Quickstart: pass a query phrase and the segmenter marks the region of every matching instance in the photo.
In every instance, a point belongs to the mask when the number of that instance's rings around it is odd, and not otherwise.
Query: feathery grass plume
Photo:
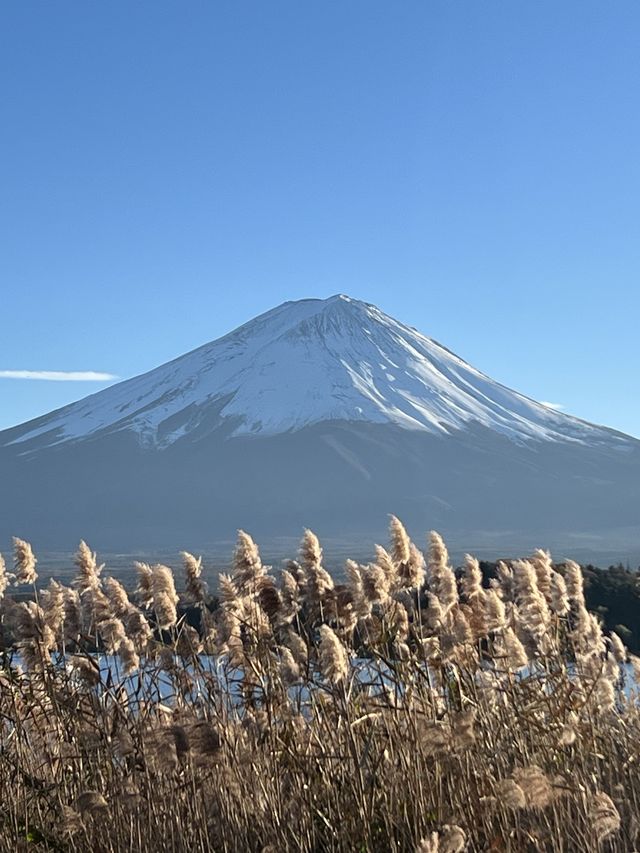
[[[6,566],[5,561],[1,553],[0,556],[0,601],[1,601],[9,584],[9,579],[6,570]]]
[[[202,645],[198,631],[194,627],[182,622],[175,645],[176,654],[183,659],[187,659],[199,654],[202,650]]]
[[[438,597],[445,614],[458,602],[458,595],[455,575],[449,564],[449,555],[445,544],[441,536],[435,531],[431,531],[429,535],[429,542],[427,566],[427,578],[430,591]]]
[[[281,582],[280,595],[281,599],[280,620],[281,624],[290,624],[300,611],[300,589],[297,581],[293,574],[284,568],[281,573]]]
[[[554,793],[550,780],[539,766],[535,765],[530,766],[513,770],[513,778],[523,791],[525,798],[527,808],[536,809],[544,809],[551,803],[554,797]]]
[[[391,552],[393,562],[397,569],[403,564],[408,563],[411,557],[410,546],[410,539],[404,526],[396,516],[390,515],[389,531],[391,544],[392,548]]]
[[[60,638],[63,624],[65,617],[65,588],[54,579],[51,579],[47,588],[40,593],[39,602],[42,608],[44,615],[44,619],[56,638]]]
[[[515,601],[515,583],[513,569],[504,560],[499,560],[496,565],[496,577],[491,579],[489,583],[490,587],[494,589],[505,603],[509,603]]]
[[[538,587],[537,576],[532,564],[527,560],[513,560],[512,567],[517,603],[541,593]]]
[[[556,571],[552,571],[550,585],[550,592],[549,601],[552,612],[559,616],[564,616],[568,614],[570,609],[570,604],[566,584],[562,575]]]
[[[636,684],[640,685],[640,657],[633,655],[629,655],[629,662],[631,666],[633,674],[633,678]]]
[[[405,605],[401,602],[395,599],[388,599],[381,608],[384,621],[393,639],[399,642],[403,642],[408,638],[409,632],[409,616]]]
[[[301,678],[299,666],[289,648],[285,646],[279,646],[279,661],[280,675],[285,686],[292,686],[300,682]]]
[[[81,633],[82,627],[81,605],[79,593],[74,589],[68,587],[64,587],[64,600],[63,604],[64,608],[64,638],[69,641],[76,642]]]
[[[327,624],[320,625],[319,664],[320,670],[326,679],[333,683],[341,683],[347,678],[349,670],[349,659],[345,648],[333,630]]]
[[[464,574],[461,580],[461,588],[468,602],[477,597],[481,597],[484,592],[482,585],[483,576],[477,559],[469,554],[465,554],[464,561],[465,561]]]
[[[31,544],[17,537],[13,537],[14,555],[14,563],[15,585],[20,585],[35,584],[38,577],[36,570],[37,560],[32,550]]]
[[[595,682],[591,696],[592,702],[597,713],[603,715],[612,711],[616,705],[616,697],[614,685],[607,677],[601,676]]]
[[[336,630],[341,637],[346,637],[352,634],[358,623],[358,617],[355,610],[353,593],[349,587],[343,584],[339,584],[334,589],[330,598],[325,599],[327,606],[335,616]]]
[[[511,627],[506,627],[501,634],[496,640],[497,657],[504,658],[504,661],[509,669],[516,670],[528,665],[528,657],[524,647]]]
[[[96,622],[96,630],[100,637],[108,654],[116,654],[121,643],[126,637],[124,626],[121,620],[107,612],[102,611],[100,617]],[[105,596],[105,601],[108,607],[108,602]]]
[[[552,573],[553,571],[553,564],[550,553],[541,549],[536,549],[529,560],[536,574],[537,584],[538,588],[548,602],[550,601]]]
[[[96,557],[96,553],[92,552],[84,540],[81,540],[76,553],[74,561],[78,571],[72,585],[78,590],[81,597],[86,590],[95,588],[100,584],[99,576],[103,568],[103,565],[98,566]]]
[[[300,557],[305,573],[305,595],[310,603],[315,604],[321,602],[330,591],[334,589],[334,583],[332,578],[322,565],[322,550],[317,537],[310,529],[305,529],[299,550]]]
[[[78,795],[75,804],[76,809],[82,816],[86,815],[95,816],[103,814],[108,810],[108,804],[103,795],[95,791],[84,791]]]
[[[563,727],[558,740],[559,745],[565,747],[571,746],[576,740],[576,732],[574,728],[569,723]]]
[[[245,608],[243,599],[239,595],[234,583],[230,576],[223,573],[219,574],[219,590],[221,598],[221,612],[218,625],[219,629],[218,633],[219,653],[223,654],[228,653],[232,663],[239,666],[243,664],[244,650],[242,639],[242,623],[244,619]]]
[[[434,631],[439,631],[443,627],[445,618],[445,612],[437,595],[433,592],[429,592],[427,598],[427,607],[425,615],[426,621],[429,628]]]
[[[422,747],[428,755],[438,755],[450,752],[452,744],[450,728],[441,721],[428,721],[422,725],[419,732],[420,742]]]
[[[140,660],[135,648],[133,641],[128,636],[123,636],[118,643],[116,650],[124,669],[124,673],[128,675],[139,668]]]
[[[467,604],[466,609],[467,616],[474,640],[479,640],[487,636],[493,628],[487,618],[487,594],[482,585],[482,574],[478,560],[466,553],[464,574],[461,580],[461,587]]]
[[[287,571],[294,579],[300,591],[304,588],[306,578],[304,569],[297,560],[290,559],[285,561],[283,569]]]
[[[525,560],[518,560],[513,563],[519,618],[519,625],[525,637],[529,640],[532,652],[536,650],[547,633],[549,627],[551,616],[545,596],[541,592],[538,586],[537,575],[531,563]]]
[[[269,575],[265,575],[256,582],[257,602],[268,618],[273,624],[280,624],[280,620],[282,608],[282,599],[273,577]]]
[[[460,646],[470,645],[473,641],[473,636],[470,625],[465,613],[459,605],[455,605],[450,611],[449,616],[452,632],[456,643]]]
[[[232,578],[227,573],[219,573],[219,590],[222,603],[225,608],[229,608],[239,612],[243,609],[242,601],[237,589]]]
[[[396,576],[396,567],[391,556],[383,546],[376,544],[374,548],[375,552],[375,563],[384,573],[387,576],[390,588],[392,586]]]
[[[122,619],[130,609],[131,605],[127,592],[121,583],[116,579],[112,577],[106,577],[103,582],[103,588],[111,606],[114,615]]]
[[[612,655],[617,663],[622,664],[626,662],[627,658],[627,651],[620,637],[615,632],[611,631],[609,634],[609,641]]]
[[[439,834],[439,840],[438,853],[462,853],[466,846],[466,833],[458,825],[444,825]]]
[[[52,650],[56,648],[56,640],[53,632],[47,623],[44,611],[34,600],[13,604],[9,612],[9,619],[18,640],[22,642],[27,641],[33,641],[47,650]]]
[[[134,593],[136,599],[143,608],[150,609],[153,599],[152,584],[152,579],[153,573],[150,565],[144,562],[135,561],[134,566],[137,577],[137,586]]]
[[[138,652],[143,652],[153,635],[147,620],[140,610],[132,604],[124,587],[118,580],[112,577],[106,577],[103,582],[103,586],[112,614],[122,621],[127,637],[133,641]],[[103,601],[103,609],[108,619],[109,612],[108,608]]]
[[[429,637],[420,640],[420,645],[423,651],[426,660],[433,664],[434,664],[440,660],[442,654],[441,649],[440,641],[438,637]]]
[[[431,833],[429,837],[422,838],[415,849],[415,853],[440,853],[439,846],[439,840],[438,833],[434,831]]]
[[[389,592],[389,578],[382,568],[378,565],[374,563],[361,568],[361,572],[363,592],[368,602],[372,604],[384,602],[388,598]]]
[[[366,619],[371,613],[371,604],[364,591],[364,586],[361,568],[355,561],[348,559],[345,563],[345,571],[348,581],[348,585],[352,598],[354,615],[359,619]]]
[[[161,564],[155,564],[151,569],[152,606],[155,613],[157,624],[160,629],[166,630],[177,622],[177,612],[178,596],[175,589],[173,575],[170,568]]]
[[[258,548],[251,536],[242,530],[238,530],[237,543],[234,553],[232,567],[232,577],[237,590],[242,594],[255,591],[255,586],[258,580],[266,574],[266,570],[262,563]]]
[[[99,665],[93,658],[76,655],[72,655],[67,661],[66,668],[69,673],[81,683],[89,687],[93,687],[99,683],[101,679]]]
[[[516,810],[525,808],[527,804],[525,794],[523,790],[514,779],[508,778],[496,782],[494,786],[494,795],[499,804],[508,809]]]
[[[621,823],[620,815],[612,799],[605,792],[598,792],[590,797],[588,804],[588,815],[598,842],[600,844],[620,829]]]
[[[485,617],[488,631],[498,631],[503,629],[506,623],[506,611],[504,603],[495,589],[489,589],[485,591],[484,600]]]
[[[157,774],[168,774],[174,771],[178,765],[178,758],[175,739],[168,727],[151,728],[144,734],[143,741],[145,764],[150,771]]]
[[[420,590],[424,584],[426,571],[426,565],[424,557],[420,550],[412,543],[409,544],[409,559],[404,563],[400,564],[397,577],[401,579],[403,587],[410,589]]]
[[[196,765],[200,765],[205,766],[219,759],[222,745],[222,739],[219,730],[207,720],[193,720],[186,723],[185,727],[191,751],[195,761]]]
[[[188,552],[184,551],[181,553],[186,580],[185,589],[187,601],[196,604],[204,602],[207,594],[207,587],[201,576],[202,574],[202,557],[196,557]]]
[[[284,639],[284,645],[289,648],[296,662],[300,666],[306,666],[309,653],[307,644],[299,634],[292,630],[289,630]]]
[[[574,603],[578,609],[586,609],[586,603],[584,595],[584,582],[581,567],[575,562],[571,560],[566,560],[565,563],[564,579],[570,601]]]
[[[575,616],[569,634],[574,648],[576,659],[584,674],[597,678],[602,667],[601,662],[606,650],[606,646],[601,625],[597,617],[585,609],[580,609]]]
[[[82,828],[82,819],[80,814],[74,809],[66,805],[62,807],[61,814],[62,834],[68,836],[72,836],[79,832]]]
[[[475,724],[478,711],[474,708],[469,708],[456,713],[451,716],[451,724],[454,748],[462,750],[471,746],[476,741]]]

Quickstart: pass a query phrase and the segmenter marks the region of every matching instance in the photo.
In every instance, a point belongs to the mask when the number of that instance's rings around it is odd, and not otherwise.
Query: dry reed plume
[[[626,667],[628,654],[618,634],[607,635],[586,607],[580,566],[571,562],[556,566],[546,551],[499,565],[496,578],[484,578],[478,561],[467,554],[462,570],[453,570],[443,538],[431,532],[425,554],[412,542],[399,519],[391,517],[389,550],[377,545],[368,565],[347,561],[343,582],[328,573],[317,536],[305,530],[298,557],[277,573],[263,563],[253,539],[241,530],[229,573],[219,576],[217,607],[207,589],[201,559],[183,551],[184,593],[180,598],[169,566],[136,564],[138,587],[131,593],[103,571],[87,544],[81,543],[76,558],[77,576],[69,588],[53,580],[27,601],[15,602],[9,585],[36,584],[36,559],[27,541],[14,539],[15,575],[9,574],[0,556],[0,603],[5,642],[0,673],[1,850],[104,851],[416,851],[420,853],[461,853],[465,851],[632,851],[640,844],[640,702]],[[631,660],[638,679],[640,662]]]

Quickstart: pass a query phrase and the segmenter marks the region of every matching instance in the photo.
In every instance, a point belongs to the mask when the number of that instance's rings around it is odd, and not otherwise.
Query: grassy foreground
[[[200,560],[184,553],[184,593],[178,597],[170,568],[137,564],[138,588],[129,595],[117,580],[105,576],[84,542],[77,553],[77,577],[70,588],[53,581],[29,601],[15,603],[8,594],[9,584],[36,585],[36,561],[28,543],[16,539],[14,574],[9,576],[0,558],[0,593],[5,636],[13,639],[3,653],[0,674],[0,850],[90,851],[418,851],[424,853],[471,851],[630,851],[637,849],[640,811],[640,720],[638,695],[625,682],[627,653],[616,634],[605,636],[597,619],[586,610],[581,569],[572,561],[555,568],[547,552],[499,566],[496,578],[485,588],[477,561],[469,556],[459,578],[451,568],[442,538],[431,533],[426,558],[392,517],[390,550],[377,546],[375,563],[346,565],[347,583],[337,585],[322,565],[322,550],[313,532],[305,532],[298,559],[276,574],[262,564],[256,544],[241,531],[230,574],[219,576],[220,606],[212,613]]]

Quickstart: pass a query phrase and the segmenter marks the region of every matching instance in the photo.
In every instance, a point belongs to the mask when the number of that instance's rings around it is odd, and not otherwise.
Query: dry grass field
[[[213,609],[199,560],[185,552],[179,597],[171,570],[162,565],[137,564],[138,586],[129,592],[102,569],[85,543],[78,548],[76,577],[69,588],[54,581],[36,591],[37,562],[28,543],[16,539],[13,573],[0,566],[4,647],[0,677],[0,836],[1,850],[84,851],[417,851],[424,853],[471,851],[632,851],[637,849],[640,811],[640,704],[627,674],[634,665],[616,634],[605,636],[597,619],[586,610],[580,566],[570,562],[555,567],[546,551],[498,567],[498,577],[485,586],[476,560],[468,556],[463,573],[452,571],[443,539],[432,533],[424,556],[393,517],[389,550],[377,546],[375,563],[346,563],[346,582],[338,585],[324,568],[319,540],[307,530],[296,561],[277,573],[262,564],[255,542],[241,531],[229,575],[219,576],[219,606]],[[11,587],[34,590],[29,601],[15,602]]]

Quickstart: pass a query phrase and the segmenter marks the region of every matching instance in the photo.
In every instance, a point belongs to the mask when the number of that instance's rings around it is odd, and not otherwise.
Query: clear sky
[[[129,377],[184,353],[285,300],[343,292],[370,302],[445,344],[490,376],[535,398],[561,405],[572,414],[640,436],[639,328],[640,301],[640,3],[584,0],[418,0],[325,0],[319,3],[138,0],[25,0],[0,4],[0,371],[87,371]],[[10,378],[0,372],[0,428],[11,426],[104,387],[108,382]]]

